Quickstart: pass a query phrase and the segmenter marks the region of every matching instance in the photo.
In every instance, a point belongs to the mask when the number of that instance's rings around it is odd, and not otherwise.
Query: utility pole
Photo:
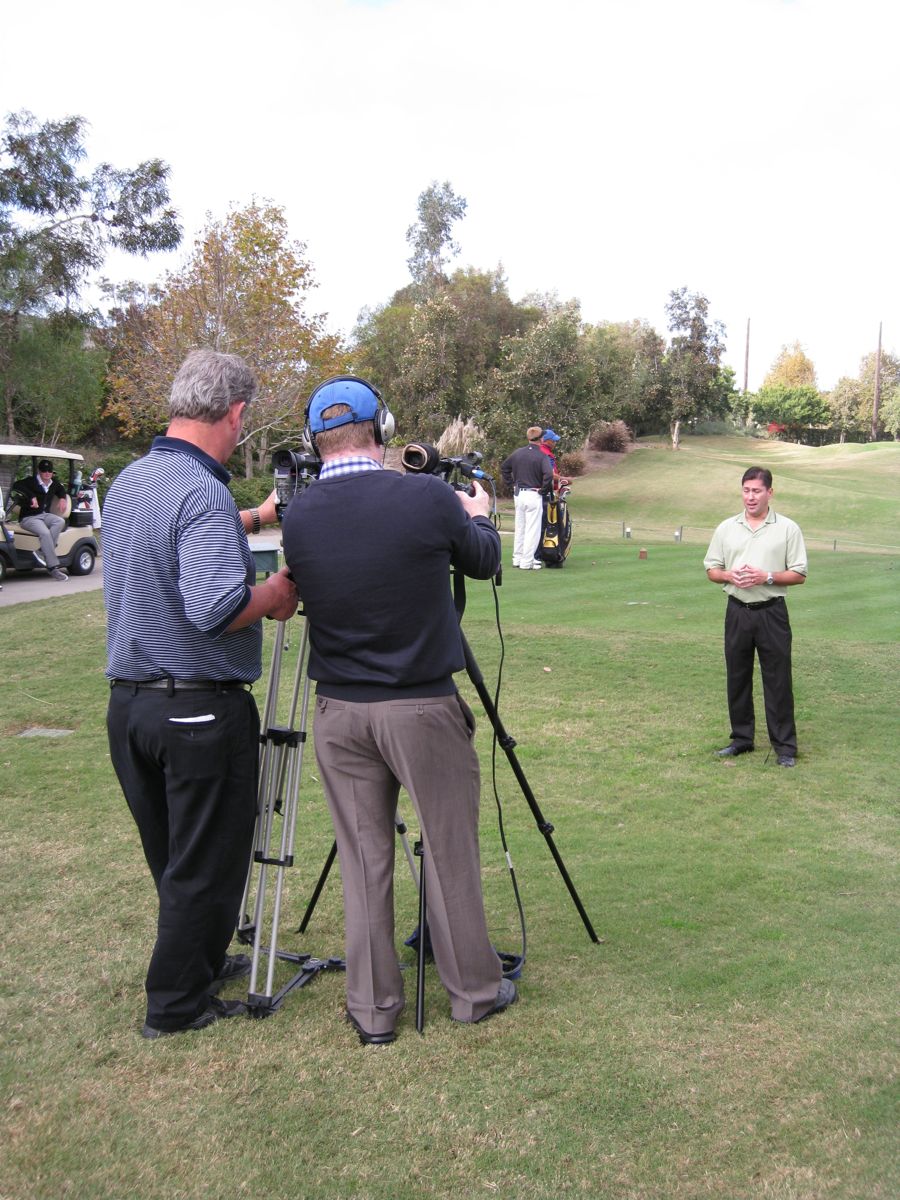
[[[750,337],[750,317],[747,321],[745,350],[744,379],[743,392],[746,397],[748,390],[749,357]]]
[[[878,344],[875,368],[875,381],[873,411],[871,429],[871,441],[877,440],[878,432],[878,417],[880,404],[881,388],[882,330],[882,324],[880,321],[879,326]]]

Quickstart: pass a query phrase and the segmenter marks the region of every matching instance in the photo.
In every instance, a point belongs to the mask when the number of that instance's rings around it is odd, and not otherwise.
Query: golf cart
[[[100,547],[93,533],[93,520],[91,511],[72,510],[72,497],[77,491],[76,474],[80,474],[79,465],[84,461],[81,455],[51,447],[8,444],[0,444],[0,559],[0,584],[10,569],[25,574],[41,566],[36,554],[41,550],[38,537],[22,528],[17,521],[18,500],[11,488],[15,481],[36,472],[40,459],[48,459],[54,462],[54,475],[59,464],[65,464],[66,478],[60,479],[68,493],[65,503],[59,502],[59,515],[67,518],[67,525],[60,535],[56,549],[61,566],[73,575],[87,575],[92,573]]]

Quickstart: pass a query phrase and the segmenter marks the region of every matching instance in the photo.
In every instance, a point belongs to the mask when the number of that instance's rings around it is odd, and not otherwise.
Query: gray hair
[[[243,401],[249,404],[256,394],[257,386],[255,377],[249,366],[240,357],[207,349],[199,349],[190,352],[176,375],[170,394],[169,409],[170,417],[201,421],[212,425],[226,416],[233,404]]]

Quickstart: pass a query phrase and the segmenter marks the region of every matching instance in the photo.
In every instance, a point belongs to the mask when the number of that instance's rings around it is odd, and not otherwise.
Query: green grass
[[[900,497],[900,443],[858,444],[813,448],[775,441],[706,436],[686,439],[676,454],[662,441],[642,441],[616,469],[597,472],[575,481],[571,507],[580,528],[594,535],[621,536],[622,523],[632,526],[632,539],[673,541],[673,532],[683,526],[684,540],[706,544],[714,526],[741,507],[740,477],[751,464],[767,467],[773,472],[774,507],[800,522],[809,545],[831,546],[836,538],[840,548],[900,549],[897,520]]]
[[[264,1022],[231,1021],[201,1033],[151,1044],[140,1040],[143,974],[155,924],[152,885],[108,761],[104,730],[103,615],[99,593],[6,608],[0,751],[4,905],[2,1198],[349,1197],[360,1200],[478,1197],[750,1198],[859,1200],[897,1195],[896,733],[900,554],[812,550],[809,583],[790,594],[801,761],[794,771],[778,770],[763,750],[726,764],[711,753],[728,739],[721,640],[723,594],[702,575],[702,544],[642,543],[591,534],[578,511],[593,504],[602,518],[621,504],[647,524],[709,526],[733,508],[741,462],[799,449],[720,440],[721,476],[709,465],[701,489],[694,454],[634,453],[620,468],[579,481],[573,501],[577,536],[567,568],[533,575],[507,570],[499,594],[506,650],[499,715],[602,944],[592,945],[501,751],[496,780],[528,925],[528,954],[518,1006],[477,1028],[452,1025],[440,985],[429,967],[425,1038],[413,1030],[413,956],[400,1040],[388,1050],[362,1049],[342,1019],[343,977],[324,974]],[[293,933],[332,839],[323,800],[308,761],[300,797],[297,864],[287,886],[284,943],[320,955],[341,953],[341,904],[336,870],[304,939]],[[515,908],[498,837],[491,788],[491,728],[481,717],[484,882],[491,931],[500,949],[519,950]],[[896,483],[868,447],[849,447],[838,490],[862,498],[865,521],[836,530],[865,544],[898,540],[876,522]],[[465,632],[492,691],[500,655],[490,585],[469,583]],[[803,508],[786,460],[773,468],[785,511],[806,525],[816,506]],[[403,857],[398,856],[398,928],[403,936],[415,926],[415,897]],[[801,453],[803,479],[836,469],[832,448]],[[32,724],[74,729],[62,741],[16,737]],[[644,461],[671,475],[657,489]]]

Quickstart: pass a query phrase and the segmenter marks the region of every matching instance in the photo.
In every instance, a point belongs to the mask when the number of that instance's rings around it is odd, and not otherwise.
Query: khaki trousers
[[[478,825],[480,790],[479,766],[473,744],[474,718],[461,698],[457,695],[359,704],[317,696],[314,730],[316,754],[335,830],[346,910],[347,1010],[368,1033],[392,1031],[404,1004],[403,985],[394,942],[393,884],[397,802],[401,785],[407,790],[419,820],[424,844],[427,885],[427,916],[437,970],[450,999],[452,1017],[463,1022],[477,1020],[493,1008],[501,981],[501,964],[488,936],[481,888]]]

